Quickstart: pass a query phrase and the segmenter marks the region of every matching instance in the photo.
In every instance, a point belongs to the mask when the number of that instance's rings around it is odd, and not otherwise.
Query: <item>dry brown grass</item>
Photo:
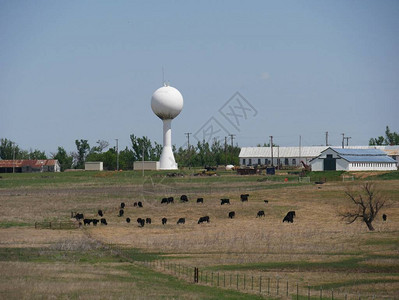
[[[0,223],[14,222],[31,223],[46,220],[69,220],[71,211],[83,212],[87,217],[95,217],[98,209],[104,210],[109,225],[83,228],[76,230],[37,230],[32,227],[0,228],[0,247],[37,247],[61,245],[64,240],[70,241],[83,238],[87,235],[102,243],[116,244],[128,248],[138,248],[144,251],[165,253],[171,261],[190,266],[210,267],[228,265],[257,264],[276,262],[338,262],[353,256],[366,258],[363,264],[376,267],[399,266],[398,254],[399,210],[399,198],[392,198],[390,209],[385,211],[388,215],[388,222],[383,222],[379,217],[374,224],[377,231],[370,233],[362,222],[348,225],[341,221],[337,212],[346,205],[344,194],[345,186],[341,183],[328,183],[321,186],[312,185],[290,186],[271,190],[268,186],[282,183],[247,183],[250,195],[249,203],[239,202],[239,192],[232,183],[231,190],[224,188],[219,192],[216,186],[203,185],[197,182],[186,188],[191,202],[160,205],[160,199],[165,195],[153,189],[144,194],[138,193],[140,186],[103,187],[96,189],[86,186],[64,188],[0,190]],[[17,295],[21,291],[20,298],[28,298],[28,294],[45,295],[47,289],[56,290],[55,295],[61,295],[63,289],[70,291],[83,289],[90,277],[101,278],[101,274],[90,266],[76,266],[14,262],[1,262],[3,268],[14,271],[1,277],[0,288],[4,295]],[[323,269],[307,270],[287,268],[269,270],[256,269],[240,271],[251,276],[279,277],[294,282],[316,286],[332,283],[370,280],[370,283],[345,287],[365,294],[376,293],[397,296],[399,278],[397,272],[391,275],[369,272],[353,272]],[[399,181],[379,181],[379,188],[391,195],[398,195]],[[293,224],[282,223],[283,216],[290,210],[296,210],[296,217]],[[139,217],[151,217],[153,224],[140,228],[135,221]],[[20,273],[28,273],[33,269],[49,284],[45,285],[43,281],[29,276],[21,278]],[[109,283],[99,281],[94,286],[108,295]],[[173,190],[176,197],[184,192],[184,184],[173,183]],[[127,203],[124,218],[117,217],[120,202]],[[198,218],[206,215],[210,216],[210,224],[197,224]],[[398,280],[397,282],[371,284],[372,280],[381,279]],[[221,197],[229,197],[232,204],[220,206]],[[58,281],[53,279],[57,270],[62,270],[63,277]],[[144,201],[144,208],[132,207],[134,201]],[[266,218],[255,218],[258,210],[265,210]],[[175,225],[179,217],[186,217],[186,225]],[[232,220],[227,218],[228,211],[236,211],[236,218]],[[196,197],[204,197],[205,204],[195,204]],[[160,222],[163,217],[168,217],[168,224],[164,226]],[[129,225],[125,221],[126,216],[133,220]],[[125,283],[119,282],[120,288],[126,288]],[[356,181],[348,184],[356,185]]]

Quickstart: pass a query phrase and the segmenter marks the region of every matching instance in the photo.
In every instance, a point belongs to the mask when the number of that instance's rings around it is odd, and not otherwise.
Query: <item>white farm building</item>
[[[272,153],[271,147],[242,147],[239,156],[241,166],[271,165],[285,167],[297,167],[301,166],[301,161],[308,165],[309,165],[312,160],[320,156],[324,150],[331,148],[327,146],[315,146],[293,147],[281,147],[275,146]],[[399,146],[349,146],[343,149],[351,149],[378,149],[388,158],[392,158],[396,169],[399,162]],[[363,170],[363,167],[359,167],[358,170]],[[334,149],[339,149],[339,147],[331,147]],[[371,166],[366,170],[372,170]],[[389,167],[389,171],[393,168]]]
[[[322,152],[319,156],[310,161],[310,164],[313,171],[341,170],[346,171],[376,171],[397,170],[397,162],[383,151],[378,149],[352,149],[332,148],[328,148]]]

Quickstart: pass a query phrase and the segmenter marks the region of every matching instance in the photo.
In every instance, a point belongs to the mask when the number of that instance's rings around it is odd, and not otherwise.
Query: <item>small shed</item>
[[[321,154],[310,161],[310,165],[313,171],[343,170],[344,171],[380,171],[397,170],[397,165],[396,161],[387,155],[384,151],[377,149],[354,149],[332,148],[330,147],[320,153]]]
[[[160,162],[158,161],[136,161],[135,163],[134,161],[133,169],[136,170],[159,170],[160,168]]]
[[[85,162],[85,171],[103,171],[103,162]]]

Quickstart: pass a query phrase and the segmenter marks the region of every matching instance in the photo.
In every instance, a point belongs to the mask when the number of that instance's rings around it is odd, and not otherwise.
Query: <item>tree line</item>
[[[90,146],[88,140],[83,139],[75,140],[76,151],[67,152],[63,147],[59,146],[56,153],[51,153],[49,157],[42,151],[36,149],[27,151],[22,149],[14,142],[6,138],[2,138],[0,144],[0,158],[9,160],[16,159],[57,159],[61,166],[61,170],[72,169],[83,169],[85,162],[89,162],[102,161],[104,169],[109,170],[116,170],[118,161],[119,169],[126,170],[132,170],[134,162],[143,160],[150,161],[159,161],[162,151],[162,145],[151,141],[147,136],[139,137],[131,133],[130,138],[131,146],[121,150],[116,149],[116,147],[109,147],[109,143],[104,140],[98,140],[94,146]],[[173,150],[176,160],[180,167],[196,167],[213,166],[225,164],[238,164],[239,160],[238,156],[241,149],[237,146],[231,146],[223,145],[215,139],[212,144],[205,142],[198,142],[197,145],[191,145],[185,148],[181,147],[177,149],[173,145]]]

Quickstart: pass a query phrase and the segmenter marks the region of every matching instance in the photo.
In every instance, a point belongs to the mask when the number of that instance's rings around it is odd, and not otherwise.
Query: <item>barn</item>
[[[379,149],[354,149],[332,148],[330,147],[322,151],[320,155],[310,161],[310,165],[313,171],[343,170],[344,171],[378,171],[397,170],[397,162],[383,151]]]
[[[328,146],[314,146],[292,147],[283,147],[275,146],[272,153],[271,147],[242,147],[239,156],[241,166],[271,165],[273,160],[273,165],[283,167],[297,167],[301,166],[301,161],[308,165],[311,160],[319,156],[324,151],[329,148]],[[344,149],[377,149],[382,151],[394,160],[399,164],[399,146],[348,146]],[[340,148],[338,147],[331,147],[332,148]]]
[[[58,160],[50,159],[46,160],[0,160],[0,173],[19,173],[40,172],[60,172],[61,168]]]

